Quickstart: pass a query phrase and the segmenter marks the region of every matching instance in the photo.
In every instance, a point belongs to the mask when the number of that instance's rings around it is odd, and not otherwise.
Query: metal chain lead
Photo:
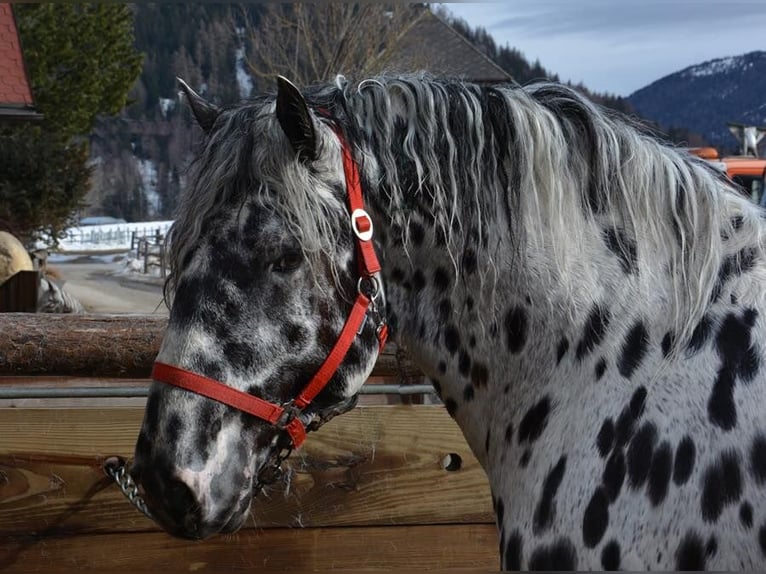
[[[291,438],[281,429],[274,438],[267,459],[258,471],[256,481],[253,487],[253,499],[257,496],[265,486],[276,483],[284,477],[284,470],[281,466],[293,451]],[[133,506],[150,519],[154,519],[140,493],[138,485],[134,482],[128,470],[128,464],[122,457],[113,456],[106,459],[103,465],[104,473],[114,480],[123,494]],[[314,432],[325,423],[336,416],[353,408],[358,400],[355,395],[338,409],[332,409],[322,414],[314,414],[306,426],[308,432]]]
[[[138,486],[133,480],[128,470],[126,461],[120,457],[110,457],[104,462],[103,469],[106,475],[112,478],[116,483],[123,494],[133,506],[149,518],[154,520],[144,500],[140,495]]]

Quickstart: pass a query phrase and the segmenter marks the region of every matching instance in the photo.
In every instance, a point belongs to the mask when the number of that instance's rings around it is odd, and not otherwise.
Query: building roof
[[[42,117],[34,110],[32,95],[24,62],[18,33],[11,5],[7,3],[0,3],[0,120],[33,119]]]
[[[395,45],[384,56],[386,69],[393,72],[412,72],[424,70],[438,76],[452,77],[480,83],[511,82],[512,77],[446,22],[426,7],[421,9],[419,14],[408,28],[403,31]]]

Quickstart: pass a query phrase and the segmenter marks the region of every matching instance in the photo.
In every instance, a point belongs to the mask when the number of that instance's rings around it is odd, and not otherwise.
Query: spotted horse
[[[182,86],[204,135],[170,237],[169,326],[160,350],[131,473],[150,512],[169,533],[190,539],[231,532],[243,525],[255,492],[272,479],[280,460],[323,420],[349,409],[375,362],[386,326],[428,376],[488,475],[497,522],[503,569],[758,569],[766,567],[766,404],[764,215],[703,161],[659,142],[639,126],[603,110],[566,87],[545,83],[524,86],[488,86],[417,76],[383,76],[352,84],[343,77],[302,91],[280,77],[277,91],[220,109]]]

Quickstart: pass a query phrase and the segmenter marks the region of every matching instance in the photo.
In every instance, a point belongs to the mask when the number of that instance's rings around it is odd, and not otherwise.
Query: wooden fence
[[[131,251],[136,253],[136,258],[143,261],[143,273],[148,274],[153,267],[157,267],[160,271],[160,277],[165,278],[169,271],[167,263],[165,237],[158,229],[154,235],[147,235],[141,236],[134,232],[131,238]]]
[[[169,569],[209,571],[244,569],[261,572],[325,570],[354,571],[387,569],[492,570],[497,568],[497,539],[486,477],[454,423],[438,405],[365,405],[337,418],[309,437],[304,447],[289,460],[289,481],[260,496],[253,507],[253,519],[239,533],[196,543],[173,539],[131,507],[101,470],[104,458],[116,454],[130,459],[144,408],[134,400],[69,399],[63,403],[36,399],[0,408],[0,570],[111,570],[124,567],[134,571]],[[149,385],[147,377],[167,320],[150,316],[94,316],[77,317],[4,314],[0,322],[0,390],[93,387],[112,389]],[[400,366],[392,348],[378,362],[368,385],[395,382],[420,375],[408,362]]]

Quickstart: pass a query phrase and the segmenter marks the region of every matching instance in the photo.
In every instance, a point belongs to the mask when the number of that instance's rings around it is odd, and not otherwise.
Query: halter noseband
[[[213,379],[161,362],[155,362],[152,373],[153,380],[179,387],[222,403],[266,421],[281,431],[272,444],[272,454],[269,458],[274,458],[274,449],[289,451],[300,446],[306,438],[307,428],[299,417],[331,379],[344,359],[355,338],[362,330],[369,314],[375,323],[380,351],[384,347],[387,336],[387,325],[378,308],[377,299],[380,289],[378,274],[381,268],[372,243],[373,227],[371,218],[365,210],[358,168],[340,131],[336,130],[341,146],[351,220],[359,258],[359,276],[356,299],[336,342],[317,372],[296,398],[283,405],[275,404],[226,385]],[[314,430],[332,416],[311,423],[307,430]],[[277,439],[283,438],[285,433],[289,438],[289,444]],[[282,459],[287,456],[276,456]]]

